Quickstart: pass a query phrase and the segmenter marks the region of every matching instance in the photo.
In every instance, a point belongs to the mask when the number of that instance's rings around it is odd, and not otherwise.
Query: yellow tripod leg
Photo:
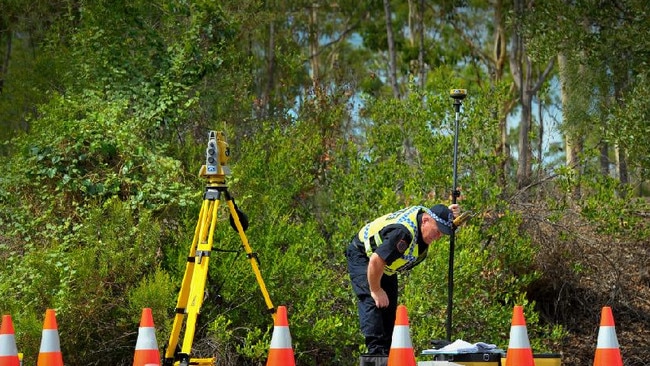
[[[225,185],[218,183],[207,187],[205,194],[188,259],[177,303],[176,312],[169,343],[165,352],[164,366],[186,366],[191,365],[206,366],[215,364],[214,358],[190,358],[196,327],[197,320],[204,298],[208,269],[214,241],[214,234],[217,222],[221,193],[225,194],[230,212],[248,258],[250,262],[268,309],[272,315],[274,322],[276,317],[275,310],[259,269],[257,256],[252,250],[246,236],[235,205]],[[179,352],[177,352],[178,342],[184,319],[185,323],[183,342]]]
[[[209,201],[205,219],[202,224],[199,235],[200,239],[196,249],[195,258],[194,271],[191,283],[186,311],[187,315],[184,338],[181,350],[181,357],[185,357],[188,364],[196,328],[196,323],[204,298],[207,276],[214,237],[214,232],[217,221],[219,201],[219,192],[216,192],[216,198]],[[208,191],[205,196],[210,198],[212,192]],[[207,220],[208,216],[211,220]]]
[[[170,337],[165,353],[165,365],[172,365],[174,361],[176,349],[185,315],[186,307],[194,271],[195,258],[197,245],[199,241],[201,227],[202,227],[206,217],[208,217],[207,213],[210,202],[208,200],[204,200],[201,207],[198,220],[196,225],[193,239],[188,256],[188,258],[176,306],[176,313],[174,319]]]
[[[233,201],[228,192],[226,192],[227,205],[233,218],[244,248],[252,267],[266,304],[268,310],[272,315],[274,322],[276,317],[274,305],[273,305],[261,274],[258,264],[256,255],[253,253],[246,236]]]

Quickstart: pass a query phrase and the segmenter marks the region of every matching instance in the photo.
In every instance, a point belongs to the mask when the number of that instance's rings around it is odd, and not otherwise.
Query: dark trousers
[[[368,354],[387,355],[390,349],[396,314],[398,294],[398,282],[397,275],[389,276],[384,274],[381,279],[381,286],[387,294],[389,301],[389,307],[380,309],[376,307],[375,302],[370,293],[367,277],[367,272],[369,259],[365,252],[358,247],[359,243],[356,237],[346,250],[347,265],[353,290],[357,296],[358,312],[362,334],[364,335]]]

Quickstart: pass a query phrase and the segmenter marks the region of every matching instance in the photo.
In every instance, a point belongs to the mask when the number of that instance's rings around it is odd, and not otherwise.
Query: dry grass
[[[616,332],[625,366],[650,366],[650,237],[635,238],[634,234],[648,229],[649,221],[644,216],[648,213],[639,213],[642,218],[637,228],[622,228],[621,234],[611,235],[600,234],[575,211],[568,210],[561,213],[559,220],[549,220],[550,213],[542,204],[517,206],[524,218],[522,229],[529,233],[540,250],[535,263],[544,276],[529,288],[529,299],[536,301],[538,309],[546,323],[562,325],[570,334],[557,352],[563,352],[563,365],[592,365],[597,341],[602,307],[608,306],[612,308],[616,325]]]

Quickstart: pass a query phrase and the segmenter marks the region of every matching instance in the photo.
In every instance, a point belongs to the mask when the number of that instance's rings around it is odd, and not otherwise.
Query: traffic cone
[[[10,315],[3,315],[0,330],[0,366],[19,366],[20,364],[15,338],[13,323]]]
[[[295,362],[290,333],[288,326],[287,311],[285,306],[279,306],[277,312],[274,323],[274,328],[268,356],[266,366],[295,366]]]
[[[60,341],[55,313],[55,310],[51,309],[47,309],[45,315],[39,354],[37,364],[37,366],[63,366],[63,361],[60,346]]]
[[[593,366],[622,366],[623,364],[615,329],[615,325],[611,307],[602,307],[601,319],[594,362]]]
[[[145,366],[154,365],[159,366],[161,361],[156,338],[152,312],[150,308],[144,308],[142,312],[141,320],[138,333],[138,337],[136,345],[133,366]]]
[[[395,324],[392,336],[392,340],[388,358],[387,366],[415,366],[416,364],[415,355],[410,336],[408,315],[407,314],[407,308],[403,305],[398,305],[397,310]]]
[[[526,324],[522,306],[515,306],[513,312],[512,323],[510,333],[510,338],[506,358],[505,366],[535,366],[534,359],[527,332]]]

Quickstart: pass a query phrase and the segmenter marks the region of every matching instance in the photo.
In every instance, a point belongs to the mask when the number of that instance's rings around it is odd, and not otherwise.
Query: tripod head
[[[225,135],[220,131],[210,131],[209,133],[208,142],[206,150],[206,164],[201,169],[200,176],[224,178],[226,174],[230,174],[230,170],[227,165],[230,155],[230,151],[227,143],[225,140]]]

